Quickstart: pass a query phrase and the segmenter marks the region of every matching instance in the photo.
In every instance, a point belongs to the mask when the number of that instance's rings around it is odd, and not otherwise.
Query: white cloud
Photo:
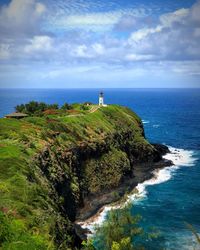
[[[150,11],[149,9],[147,10],[143,8],[129,8],[119,9],[115,11],[107,11],[93,12],[89,12],[87,8],[83,8],[83,6],[78,7],[80,6],[75,2],[74,3],[74,9],[71,10],[69,5],[69,8],[63,8],[54,16],[52,15],[49,19],[50,25],[59,29],[70,30],[76,29],[80,29],[96,31],[100,32],[100,31],[104,32],[112,29],[114,25],[116,25],[120,20],[123,16],[127,16],[128,15],[132,17],[143,17],[147,15]]]
[[[179,22],[184,22],[186,17],[188,16],[189,10],[190,9],[181,8],[183,9],[180,9],[174,12],[161,15],[160,18],[161,25],[164,27],[168,27],[172,25],[173,23],[177,22],[181,23]]]
[[[128,65],[124,68],[123,66],[115,65],[93,64],[82,66],[78,65],[64,66],[46,64],[46,63],[34,65],[27,65],[23,67],[14,65],[11,67],[0,67],[0,78],[9,85],[6,87],[14,87],[13,82],[20,82],[20,87],[47,87],[47,88],[54,87],[60,88],[69,87],[112,87],[121,87],[122,81],[125,87],[148,87],[146,86],[155,87],[188,87],[188,81],[191,85],[190,87],[199,87],[199,73],[200,61],[196,62],[179,62],[169,61],[167,62],[142,62],[142,68],[140,62],[136,62],[133,66]],[[5,73],[9,71],[10,73],[10,77]],[[27,83],[32,84],[28,86]]]
[[[37,15],[41,16],[42,14],[46,12],[46,6],[44,4],[40,3],[36,3],[35,10],[37,14]]]
[[[91,13],[82,14],[68,15],[62,15],[62,17],[56,18],[51,20],[51,24],[55,27],[61,29],[67,30],[80,29],[90,30],[97,31],[102,31],[104,32],[111,29],[115,23],[117,23],[120,18],[122,15],[121,11],[115,11],[117,12]]]
[[[155,33],[161,32],[163,27],[159,25],[157,27],[153,28],[144,28],[132,33],[129,39],[129,43],[131,44],[133,42],[139,42],[149,35]]]
[[[166,60],[164,61],[173,60],[177,61],[188,60],[196,60],[200,59],[200,23],[197,22],[197,16],[194,23],[194,13],[196,13],[196,9],[200,10],[200,0],[196,4],[189,9],[180,9],[174,12],[169,13],[161,15],[158,22],[154,24],[154,26],[147,28],[140,29],[132,33],[129,38],[127,42],[127,46],[130,50],[129,55],[130,59],[133,53],[133,61],[138,59],[142,55],[151,55],[151,57],[147,56],[145,60]]]
[[[199,28],[195,28],[194,31],[194,37],[200,37],[200,26]]]
[[[133,73],[139,76],[151,73],[155,76],[164,75],[165,71],[170,74],[187,75],[198,75],[198,69],[200,72],[200,21],[197,14],[200,13],[200,1],[195,4],[190,8],[186,9],[180,9],[174,12],[163,14],[159,17],[152,20],[140,17],[146,14],[141,12],[135,13],[131,10],[122,10],[110,12],[84,14],[76,12],[72,14],[64,12],[61,16],[55,13],[55,24],[52,29],[52,33],[45,32],[42,20],[47,12],[47,7],[38,1],[34,0],[12,0],[8,5],[1,8],[0,13],[0,59],[2,63],[19,62],[30,64],[45,62],[48,65],[55,63],[59,67],[45,73],[47,78],[55,79],[63,75],[81,73],[80,69],[85,67],[89,70],[82,71],[86,75],[100,70],[95,66],[101,64],[100,68],[106,67],[106,72],[110,73],[112,67],[119,67],[112,73],[112,77],[117,79],[125,71],[130,74],[130,80]],[[61,34],[53,29],[57,25],[62,28]],[[178,62],[182,63],[186,61],[189,63],[182,66]],[[67,70],[72,68],[72,66],[76,66],[73,71]],[[104,77],[104,75],[99,73],[98,77]],[[116,30],[116,24],[118,24],[118,30]],[[58,70],[60,66],[62,70]]]
[[[193,15],[191,13],[195,12],[195,8],[200,8],[197,4],[189,9],[181,9],[171,13],[164,14],[146,27],[134,31],[127,37],[115,36],[115,29],[111,32],[107,32],[104,34],[95,33],[90,31],[85,31],[71,33],[67,36],[60,37],[56,35],[52,36],[38,32],[38,34],[34,34],[30,37],[25,37],[22,39],[8,42],[5,48],[5,41],[2,41],[1,52],[1,58],[7,59],[16,58],[31,60],[49,61],[54,60],[60,63],[64,63],[68,64],[75,63],[86,63],[90,62],[112,64],[110,63],[125,65],[128,63],[133,63],[139,61],[147,61],[192,60],[196,60],[200,59],[200,26],[197,24],[194,25]],[[71,19],[75,25],[90,25],[94,24],[99,25],[109,25],[115,22],[120,16],[122,11],[117,12],[109,12],[108,19],[104,19],[105,13],[101,14],[80,16],[80,19]],[[46,11],[44,6],[34,1],[36,0],[30,0],[29,6],[27,3],[25,9],[29,9],[33,10],[40,15]],[[18,7],[7,7],[11,13]],[[117,19],[111,20],[112,14]],[[29,0],[18,0],[21,2],[26,2]],[[143,21],[140,17],[138,20]],[[130,13],[127,14],[130,18]]]
[[[72,15],[63,20],[62,21],[64,25],[68,26],[81,27],[87,25],[112,25],[118,21],[121,15],[121,13],[119,12],[111,12],[109,13],[93,13],[82,15]]]
[[[99,43],[96,43],[92,45],[92,47],[94,50],[94,51],[97,55],[101,55],[105,53],[105,49],[103,45]]]
[[[105,49],[103,45],[99,43],[95,43],[88,46],[87,46],[84,44],[76,46],[75,47],[72,51],[71,55],[79,58],[83,58],[87,59],[92,58],[90,59],[95,58],[104,54],[105,53]]]
[[[18,37],[21,34],[31,34],[37,32],[38,32],[41,19],[47,10],[46,9],[45,5],[39,2],[36,2],[36,0],[12,0],[8,5],[4,5],[0,10],[0,26],[1,32],[2,32],[8,36],[14,36],[17,34]]]
[[[199,22],[200,20],[200,13],[199,15],[200,11],[200,1],[198,0],[192,7],[190,13],[190,15],[193,21]]]
[[[5,60],[10,58],[10,49],[8,48],[10,48],[9,44],[0,44],[0,60]]]
[[[30,39],[30,44],[29,44],[24,47],[24,51],[27,53],[33,53],[48,52],[52,50],[53,50],[53,39],[47,36],[34,36],[33,39]]]
[[[88,49],[86,45],[80,45],[76,47],[72,53],[72,55],[76,56],[74,57],[87,58],[91,58],[91,55],[88,54]]]
[[[130,62],[133,61],[146,61],[150,60],[154,58],[154,55],[147,55],[133,54],[129,54],[125,56],[125,60],[130,61]]]

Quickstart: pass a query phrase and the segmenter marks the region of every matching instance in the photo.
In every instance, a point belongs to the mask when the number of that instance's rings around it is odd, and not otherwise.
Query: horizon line
[[[45,88],[47,87],[42,88],[38,88],[30,87],[32,88],[22,87],[11,87],[5,88],[0,87],[0,90],[11,90],[22,89],[31,90],[35,89],[40,90],[38,89],[45,90],[55,90],[55,89],[59,90],[63,90],[63,89],[67,90],[71,90],[86,89],[118,89],[200,89],[200,87],[94,87],[96,88],[90,87],[82,87],[66,88],[57,88],[59,87],[51,88]]]

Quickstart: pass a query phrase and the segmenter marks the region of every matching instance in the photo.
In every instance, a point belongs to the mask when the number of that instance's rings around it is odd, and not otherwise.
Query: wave
[[[151,122],[147,120],[142,120],[143,125],[144,124],[147,124]]]
[[[172,161],[174,165],[172,166],[166,167],[162,169],[157,170],[153,170],[154,176],[152,179],[145,181],[142,183],[140,183],[136,186],[137,194],[136,194],[129,196],[129,200],[134,200],[144,198],[147,194],[146,186],[147,188],[147,186],[159,184],[167,181],[170,180],[176,170],[182,166],[186,166],[187,167],[195,165],[195,161],[197,160],[194,156],[194,151],[190,150],[181,149],[175,148],[168,146],[170,153],[166,154],[163,158]]]
[[[195,152],[191,150],[179,149],[172,147],[168,146],[170,153],[166,154],[163,158],[168,159],[166,160],[171,160],[174,164],[174,165],[178,167],[183,166],[193,166],[195,163],[197,159],[195,156]]]
[[[83,222],[79,222],[78,224],[80,224],[82,228],[86,228],[90,230],[92,235],[95,231],[95,225],[101,225],[106,218],[107,213],[112,209],[118,209],[122,208],[127,204],[134,201],[135,202],[140,201],[146,197],[147,197],[147,186],[159,184],[167,181],[170,180],[176,170],[182,166],[189,167],[194,165],[196,160],[197,160],[194,155],[194,151],[182,149],[180,149],[168,146],[170,153],[166,154],[163,158],[172,161],[174,165],[169,167],[166,167],[162,169],[153,171],[154,177],[149,180],[142,182],[144,183],[139,183],[135,188],[136,192],[133,192],[135,193],[128,196],[127,197],[127,201],[122,204],[105,206],[94,216]]]

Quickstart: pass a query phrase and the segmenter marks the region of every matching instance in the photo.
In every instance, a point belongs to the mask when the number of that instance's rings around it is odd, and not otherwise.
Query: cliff
[[[43,117],[29,117],[21,120],[9,119],[0,119],[0,136],[1,140],[0,151],[0,222],[7,227],[13,237],[0,236],[0,246],[11,246],[16,241],[21,241],[25,247],[19,249],[27,249],[34,245],[36,249],[62,249],[80,247],[80,239],[75,232],[74,221],[85,219],[93,214],[103,205],[112,201],[116,200],[128,190],[132,188],[139,182],[151,177],[152,168],[161,167],[167,163],[162,161],[162,155],[166,153],[168,149],[160,145],[151,145],[145,138],[143,126],[139,117],[127,108],[114,105],[98,109],[94,112],[76,116],[58,115],[47,115]]]

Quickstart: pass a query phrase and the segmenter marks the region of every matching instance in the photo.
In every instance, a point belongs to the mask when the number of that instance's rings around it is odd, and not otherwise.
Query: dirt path
[[[89,113],[92,113],[96,111],[101,107],[99,106],[96,106],[92,107],[89,111]]]
[[[94,106],[90,109],[88,113],[93,113],[97,111],[100,107],[101,106],[96,106],[98,105]],[[83,116],[87,114],[72,114],[67,116],[68,117],[72,117]]]

